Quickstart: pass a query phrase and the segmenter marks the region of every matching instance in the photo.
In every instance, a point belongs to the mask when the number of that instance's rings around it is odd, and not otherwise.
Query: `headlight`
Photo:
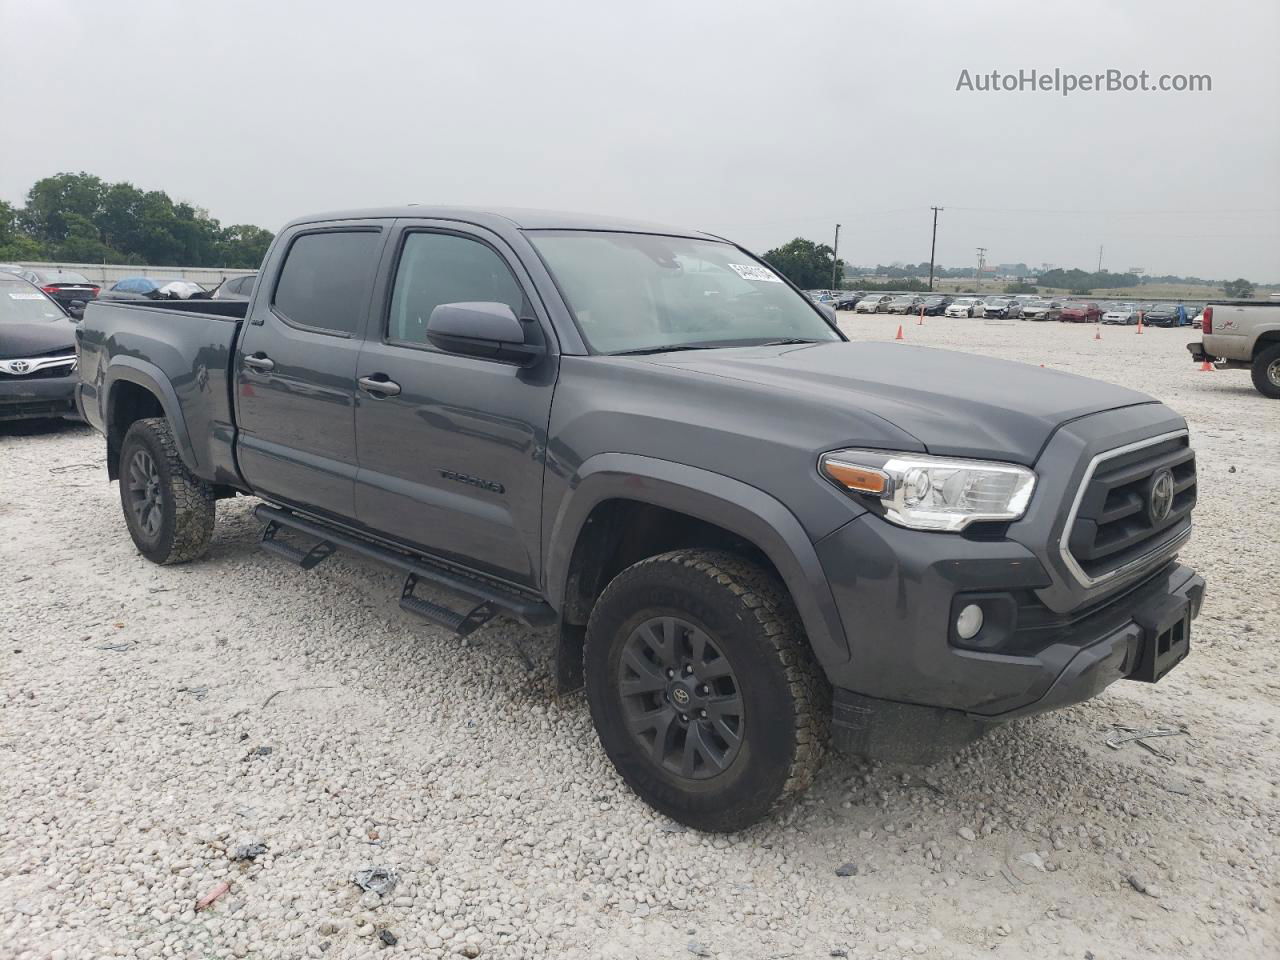
[[[887,520],[911,529],[952,532],[959,531],[976,521],[1013,521],[1023,516],[1035,486],[1035,474],[1027,468],[1011,464],[869,450],[848,449],[822,455],[819,465],[821,473],[843,490],[877,498],[883,503]]]

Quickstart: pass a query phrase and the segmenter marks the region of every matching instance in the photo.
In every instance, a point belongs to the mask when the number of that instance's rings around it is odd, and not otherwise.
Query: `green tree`
[[[25,231],[40,243],[52,247],[66,240],[70,226],[70,216],[77,215],[92,223],[98,214],[107,185],[98,177],[84,172],[76,174],[62,173],[37,181],[29,190],[22,216],[22,221]]]
[[[28,192],[25,208],[18,210],[8,203],[0,207],[0,258],[32,260],[52,257],[69,261],[100,262],[106,260],[154,265],[257,267],[273,237],[269,230],[243,224],[225,229],[207,211],[187,202],[175,202],[165,191],[144,191],[127,182],[110,183],[88,173],[60,173],[37,181]]]
[[[1131,286],[1134,281],[1132,275],[1112,273],[1108,271],[1090,273],[1077,269],[1064,270],[1059,267],[1039,275],[1038,281],[1041,286],[1068,289],[1072,291],[1083,290],[1117,288]]]
[[[763,259],[799,287],[803,289],[826,289],[831,283],[834,271],[837,278],[843,275],[843,261],[835,259],[834,251],[829,245],[817,244],[812,241],[797,237],[791,241],[764,254]]]
[[[70,262],[93,263],[113,262],[120,259],[120,254],[106,245],[101,241],[97,227],[90,219],[74,212],[64,214],[65,226],[65,237],[52,249],[55,259]]]
[[[244,224],[238,224],[223,229],[219,239],[220,265],[230,268],[259,268],[273,237],[271,232],[260,227]]]
[[[21,212],[14,206],[6,201],[0,200],[0,262],[38,260],[45,253],[42,245],[23,231],[20,216]]]
[[[96,221],[103,242],[116,249],[130,252],[138,249],[140,242],[141,210],[144,193],[129,182],[118,182],[110,185],[104,192]]]
[[[1227,297],[1234,299],[1247,299],[1252,297],[1255,288],[1254,284],[1243,278],[1237,278],[1237,279],[1225,282],[1222,286]]]
[[[893,278],[882,281],[869,280],[856,283],[857,288],[865,291],[916,292],[924,292],[928,290],[927,283],[915,277]]]

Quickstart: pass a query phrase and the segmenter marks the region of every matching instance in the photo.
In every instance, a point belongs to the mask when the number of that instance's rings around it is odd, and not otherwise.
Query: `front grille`
[[[18,382],[42,379],[63,378],[74,374],[76,370],[76,358],[74,354],[68,354],[65,349],[34,356],[0,360],[0,364],[8,365],[18,360],[25,360],[29,368],[25,373],[12,373],[0,366],[0,381],[9,382]]]
[[[0,381],[27,381],[68,377],[75,373],[75,364],[70,363],[62,365],[42,368],[23,375],[10,374],[0,370]]]
[[[1196,502],[1197,481],[1195,455],[1184,431],[1103,453],[1092,463],[1069,519],[1063,542],[1066,560],[1088,587],[1157,557],[1168,547],[1182,540],[1190,527],[1190,514]],[[1160,499],[1156,484],[1157,476],[1168,470],[1172,479],[1172,501],[1166,516],[1153,509],[1151,501]]]

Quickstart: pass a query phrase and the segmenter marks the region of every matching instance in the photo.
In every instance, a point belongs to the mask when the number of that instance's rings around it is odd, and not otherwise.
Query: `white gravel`
[[[1254,393],[1245,373],[1198,373],[1182,346],[1191,332],[1086,327],[935,319],[905,322],[907,342],[1006,356],[1131,385],[1167,401],[1190,419],[1202,478],[1196,535],[1184,555],[1210,582],[1190,659],[1156,687],[1121,682],[1092,703],[1004,728],[950,762],[918,770],[831,759],[805,801],[777,820],[732,837],[699,836],[659,817],[626,791],[598,748],[580,695],[556,701],[549,677],[549,637],[493,624],[464,644],[397,610],[398,578],[377,565],[341,555],[306,574],[258,551],[250,500],[222,503],[210,556],[186,567],[156,568],[134,553],[104,471],[102,439],[82,427],[0,426],[0,955],[6,958],[451,956],[589,958],[940,957],[1274,957],[1280,954],[1280,744],[1277,737],[1280,541],[1280,404]],[[1164,757],[1130,743],[1115,751],[1102,743],[1115,727],[1187,726],[1187,735],[1149,741]],[[384,896],[361,891],[351,874],[374,866],[394,869],[398,884]],[[891,338],[899,319],[845,319],[855,337]],[[229,891],[199,913],[196,902],[228,882]],[[528,674],[512,643],[531,651],[537,671]],[[252,843],[267,851],[249,860],[230,857]]]

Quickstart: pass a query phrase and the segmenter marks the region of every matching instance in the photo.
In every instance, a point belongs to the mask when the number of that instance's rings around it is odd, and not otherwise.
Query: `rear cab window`
[[[353,228],[301,233],[291,243],[277,280],[271,304],[274,313],[289,324],[319,332],[349,337],[360,333],[367,311],[382,240],[381,231],[376,228]]]

